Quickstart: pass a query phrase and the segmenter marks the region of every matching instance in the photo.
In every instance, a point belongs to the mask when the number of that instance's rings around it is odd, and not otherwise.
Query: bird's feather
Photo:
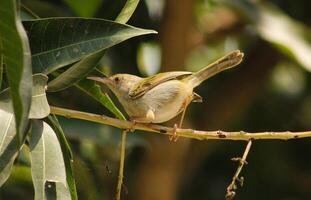
[[[167,72],[161,73],[145,78],[144,78],[133,86],[133,87],[129,92],[129,97],[132,99],[136,99],[142,96],[147,92],[153,88],[157,86],[162,83],[172,80],[179,80],[191,75],[192,75],[192,72],[180,71],[176,71],[172,72]]]

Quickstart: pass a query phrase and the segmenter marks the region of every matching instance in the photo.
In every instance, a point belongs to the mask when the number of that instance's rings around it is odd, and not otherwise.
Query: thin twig
[[[231,200],[235,197],[237,188],[238,188],[237,183],[238,182],[239,182],[241,187],[243,186],[244,177],[239,177],[239,175],[244,165],[248,163],[247,162],[246,159],[249,152],[252,144],[252,140],[249,140],[243,154],[242,158],[236,158],[232,159],[235,161],[239,161],[239,164],[237,169],[232,179],[232,181],[228,187],[227,188],[226,196],[226,200]]]
[[[117,187],[116,196],[116,200],[120,200],[121,199],[121,195],[123,182],[123,180],[124,165],[125,157],[126,142],[126,138],[127,132],[123,128],[121,138],[120,158],[119,171]]]
[[[292,132],[288,131],[282,132],[266,132],[250,133],[242,131],[233,132],[217,131],[204,131],[189,129],[177,129],[176,132],[177,136],[202,140],[212,139],[217,140],[242,140],[247,141],[251,140],[268,139],[287,140],[291,139],[304,138],[311,137],[311,131],[297,132]],[[51,113],[57,115],[63,116],[65,117],[85,120],[94,122],[113,126],[121,129],[136,130],[141,130],[153,133],[158,133],[168,135],[174,135],[174,128],[153,124],[134,123],[130,121],[126,121],[108,117],[104,115],[100,115],[67,109],[56,107],[51,106]]]

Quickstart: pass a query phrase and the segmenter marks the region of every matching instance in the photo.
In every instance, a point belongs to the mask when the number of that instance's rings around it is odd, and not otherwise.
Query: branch
[[[120,200],[121,198],[121,194],[123,182],[124,163],[125,157],[126,141],[126,134],[127,134],[126,130],[123,129],[122,131],[121,148],[120,160],[119,169],[118,181],[117,185],[116,200]]]
[[[250,133],[243,131],[230,132],[222,131],[204,131],[189,129],[177,129],[176,133],[177,136],[195,139],[202,140],[206,140],[210,139],[217,140],[244,140],[244,141],[264,139],[270,139],[285,140],[311,137],[311,131],[295,132],[286,131],[284,132],[264,132]],[[113,126],[121,129],[136,130],[141,130],[154,133],[158,133],[166,135],[174,135],[174,129],[169,127],[154,124],[134,123],[135,122],[121,120],[103,115],[99,115],[90,113],[73,110],[51,106],[51,113],[57,115],[63,116],[68,118],[72,118],[90,121],[94,122]]]
[[[228,187],[227,188],[227,192],[225,196],[226,200],[231,200],[235,197],[237,188],[238,187],[236,183],[239,182],[241,187],[243,186],[244,177],[239,177],[241,171],[244,165],[248,163],[247,162],[246,159],[249,152],[252,144],[252,140],[249,140],[246,147],[244,152],[242,158],[234,158],[231,160],[235,161],[239,161],[239,164],[237,169],[232,179],[232,181]]]

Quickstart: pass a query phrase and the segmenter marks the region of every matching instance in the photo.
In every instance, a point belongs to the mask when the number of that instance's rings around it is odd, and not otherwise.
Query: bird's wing
[[[161,73],[145,78],[144,78],[133,86],[133,87],[129,92],[129,97],[133,99],[134,99],[138,98],[142,96],[147,92],[156,86],[167,81],[175,79],[179,80],[191,75],[192,74],[194,74],[192,72],[182,71],[175,71],[173,72],[167,72]]]

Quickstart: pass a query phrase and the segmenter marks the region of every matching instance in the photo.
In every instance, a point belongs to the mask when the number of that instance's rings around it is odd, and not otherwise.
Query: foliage
[[[131,16],[137,5],[138,1],[129,1],[120,14],[120,23],[112,21],[94,18],[81,18],[63,17],[39,18],[24,6],[19,15],[20,4],[14,0],[8,0],[1,6],[0,17],[5,20],[0,23],[1,71],[1,83],[3,82],[2,77],[4,73],[2,69],[6,70],[7,88],[0,93],[0,142],[0,185],[3,185],[10,175],[13,165],[23,145],[29,146],[32,178],[35,190],[35,199],[77,199],[76,188],[72,170],[72,154],[66,138],[56,117],[49,116],[50,112],[46,91],[51,92],[62,90],[74,85],[101,103],[114,113],[118,118],[125,119],[122,114],[115,106],[107,94],[102,94],[97,86],[84,79],[88,74],[95,70],[97,64],[104,54],[106,49],[135,36],[156,33],[155,31],[138,28],[124,24]],[[22,24],[20,16],[25,19]],[[66,68],[65,72],[60,68]],[[37,74],[32,75],[32,71]]]

